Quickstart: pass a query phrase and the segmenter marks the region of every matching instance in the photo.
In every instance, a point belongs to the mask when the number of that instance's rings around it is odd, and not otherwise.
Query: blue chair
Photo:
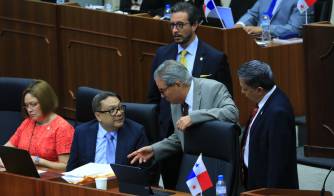
[[[10,138],[20,124],[23,120],[22,111],[22,94],[25,89],[35,80],[29,79],[9,77],[0,77],[0,91],[2,95],[0,97],[0,124],[1,122],[0,131],[0,145],[5,144]]]

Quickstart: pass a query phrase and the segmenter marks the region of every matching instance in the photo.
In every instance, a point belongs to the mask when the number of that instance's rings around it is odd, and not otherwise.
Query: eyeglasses
[[[104,111],[99,111],[97,112],[104,113],[108,113],[112,116],[114,116],[119,112],[117,111],[124,112],[126,110],[126,106],[124,105],[120,105],[120,106],[112,108],[108,110]]]
[[[172,30],[176,27],[177,30],[179,30],[183,29],[184,25],[191,24],[189,23],[178,22],[176,23],[170,23],[170,27]]]
[[[30,102],[32,103],[27,103],[22,107],[25,109],[34,108],[38,106],[39,104],[39,102]]]

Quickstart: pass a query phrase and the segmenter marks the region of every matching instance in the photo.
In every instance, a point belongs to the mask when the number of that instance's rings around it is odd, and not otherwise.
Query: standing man
[[[95,96],[92,102],[92,108],[95,115],[96,119],[82,124],[76,127],[76,129],[71,149],[70,156],[67,167],[67,172],[90,162],[101,163],[108,163],[129,164],[127,157],[129,153],[139,148],[148,144],[148,143],[143,126],[129,119],[125,119],[125,106],[121,104],[121,99],[117,94],[110,92],[103,92]]]
[[[158,104],[160,105],[159,121],[160,125],[160,138],[162,139],[167,137],[173,133],[174,129],[170,112],[170,105],[161,95],[153,77],[153,74],[157,67],[166,60],[175,60],[182,63],[187,69],[190,74],[195,77],[214,79],[224,84],[232,95],[232,85],[229,66],[226,57],[224,53],[215,49],[197,37],[196,32],[199,24],[200,14],[197,8],[192,4],[184,2],[179,2],[172,7],[171,12],[170,26],[174,41],[174,43],[158,48],[152,66],[152,74],[149,85],[148,102]],[[181,156],[177,157],[175,156],[169,160],[165,160],[162,164],[161,170],[165,188],[174,188],[176,184],[177,173]]]
[[[298,188],[298,177],[297,172],[295,126],[293,109],[287,96],[275,85],[272,72],[270,66],[263,62],[257,60],[253,60],[241,65],[238,71],[238,75],[242,93],[257,106],[244,132],[241,143],[241,147],[244,179],[246,189],[254,189],[262,187],[287,188]]]
[[[180,152],[184,149],[184,131],[187,131],[187,128],[195,124],[216,119],[233,122],[237,122],[239,114],[238,110],[233,101],[230,94],[225,86],[221,83],[214,80],[198,78],[193,78],[185,67],[180,63],[173,60],[167,60],[156,69],[154,73],[154,78],[159,91],[164,98],[171,103],[171,111],[173,123],[176,131],[170,136],[161,141],[139,149],[130,154],[128,157],[132,159],[131,163],[139,162],[140,163],[146,162],[153,157],[155,161],[160,161],[175,153]]]

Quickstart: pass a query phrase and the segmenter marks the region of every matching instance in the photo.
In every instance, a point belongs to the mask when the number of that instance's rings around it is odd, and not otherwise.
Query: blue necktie
[[[272,0],[272,1],[268,10],[265,14],[267,14],[269,17],[271,19],[273,15],[273,11],[276,4],[277,0]]]
[[[107,163],[115,163],[115,148],[114,144],[113,140],[114,142],[114,136],[110,133],[112,132],[109,132],[105,134],[105,137],[107,141],[106,151],[106,155]]]

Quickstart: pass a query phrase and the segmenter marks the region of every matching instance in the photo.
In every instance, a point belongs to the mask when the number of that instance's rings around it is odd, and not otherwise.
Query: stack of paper
[[[115,176],[115,175],[112,169],[109,164],[87,163],[89,164],[84,165],[73,170],[69,172],[64,172],[62,178],[68,182],[71,183],[76,184],[84,181],[85,179],[90,178],[95,179],[93,178],[102,177],[111,177]]]

